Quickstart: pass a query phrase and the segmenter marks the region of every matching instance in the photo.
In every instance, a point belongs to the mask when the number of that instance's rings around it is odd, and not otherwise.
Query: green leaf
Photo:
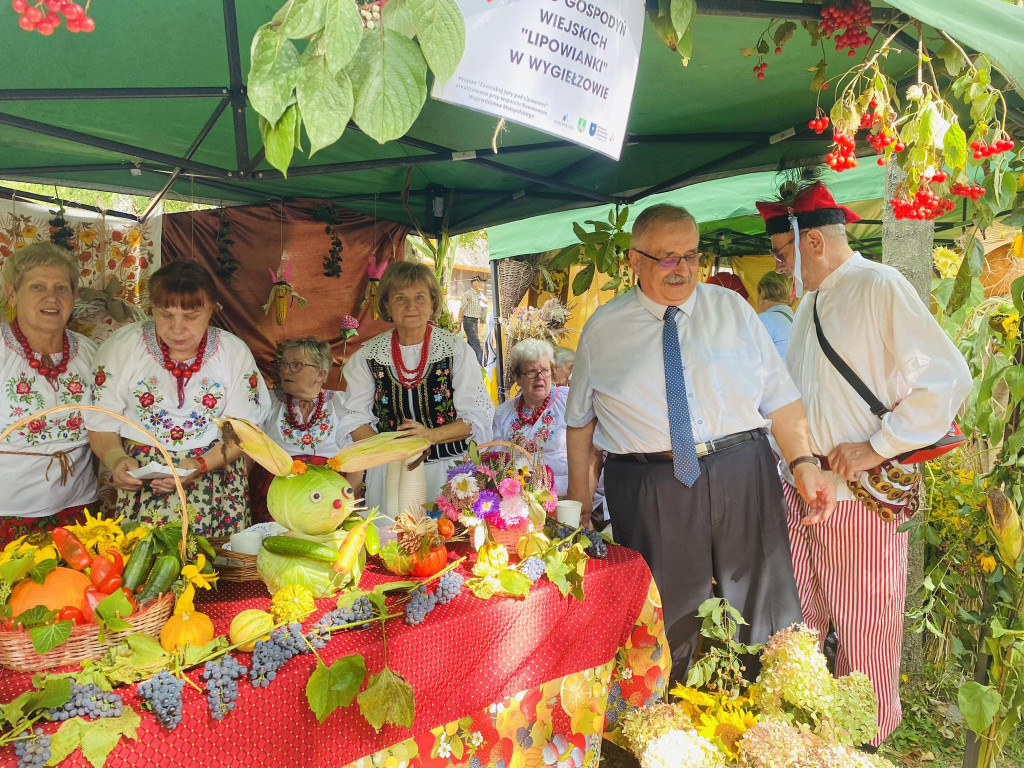
[[[969,259],[965,258],[962,262],[958,270],[954,283],[953,290],[945,309],[946,314],[952,314],[959,310],[965,303],[970,292],[972,278]]]
[[[936,112],[931,106],[927,106],[920,112],[919,137],[919,142],[923,145],[933,145],[935,138],[935,124]]]
[[[601,286],[600,286],[599,290],[603,291],[614,290],[618,289],[622,282],[622,277],[617,277],[613,279],[608,281]]]
[[[398,33],[385,29],[381,32],[367,30],[363,35],[356,57],[349,69],[355,92],[354,120],[364,133],[381,143],[400,138],[409,130],[421,111],[427,95],[426,80],[427,65],[419,46]]]
[[[768,53],[770,49],[767,41],[762,39],[755,48],[760,55],[764,55]]]
[[[389,0],[381,9],[382,26],[386,28],[399,33],[411,39],[416,36],[416,29],[410,7],[409,0]]]
[[[36,584],[43,584],[47,575],[59,565],[57,559],[47,559],[38,563],[29,571],[28,575]]]
[[[437,79],[442,82],[447,81],[454,73],[464,53],[466,38],[465,22],[460,9],[455,0],[407,0],[423,55]]]
[[[35,565],[33,556],[12,559],[0,566],[0,579],[10,585],[14,584],[26,575]]]
[[[324,35],[322,46],[327,59],[328,71],[335,75],[351,62],[357,52],[363,31],[363,23],[356,4],[350,0],[326,0]],[[399,0],[391,0],[381,9],[382,20],[388,16],[389,7],[395,4]]]
[[[518,570],[508,569],[504,569],[497,575],[502,588],[509,596],[516,597],[524,597],[529,594],[531,583],[530,578]]]
[[[65,678],[48,678],[41,690],[29,693],[24,703],[24,712],[27,713],[36,710],[55,708],[63,706],[71,697],[71,682]]]
[[[196,666],[200,661],[213,654],[230,646],[224,636],[217,636],[203,646],[197,647],[187,644],[175,652],[181,660],[181,667],[186,668]]]
[[[984,686],[975,681],[969,681],[962,686],[958,693],[958,706],[972,731],[980,735],[990,726],[999,710],[1001,702],[1001,698],[998,691],[989,686]]]
[[[30,629],[29,633],[33,646],[38,654],[43,654],[67,641],[72,633],[73,623],[70,619],[52,624]]]
[[[378,555],[384,563],[386,568],[393,573],[408,573],[411,566],[411,561],[410,557],[400,550],[396,542],[393,541],[381,547]]]
[[[970,109],[970,113],[971,117],[974,122],[989,122],[995,113],[995,108],[998,101],[998,94],[994,92],[987,92],[972,101]]]
[[[318,659],[316,668],[308,680],[306,687],[306,695],[311,709],[321,724],[336,708],[349,706],[357,695],[366,675],[365,661],[361,654],[353,654],[337,660],[329,668]]]
[[[294,44],[269,24],[259,28],[253,39],[251,50],[251,66],[247,87],[248,97],[254,109],[272,125],[278,124],[292,100],[299,64],[299,56]]]
[[[98,617],[106,621],[117,618],[123,618],[129,616],[133,613],[133,608],[122,590],[117,590],[102,599],[96,606],[95,613]]]
[[[451,740],[450,745],[452,752],[452,756],[457,760],[461,760],[464,753],[464,744],[461,738],[455,737]]]
[[[951,43],[946,43],[935,53],[943,62],[947,74],[952,78],[957,76],[962,70],[966,64],[966,60],[955,45]]]
[[[353,100],[351,82],[345,71],[333,76],[328,69],[326,59],[321,57],[305,60],[299,72],[296,89],[298,105],[310,143],[309,157],[313,156],[317,151],[334,143],[340,138],[352,114]]]
[[[678,38],[682,40],[693,21],[696,11],[696,5],[695,0],[671,0],[670,13],[672,24]]]
[[[1024,314],[1024,274],[1013,281],[1010,288],[1010,293],[1013,303],[1015,309],[1018,314]]]
[[[19,624],[26,629],[37,626],[48,624],[53,621],[59,611],[49,609],[42,605],[38,605],[23,612],[14,618],[14,625]]]
[[[570,566],[566,564],[560,553],[553,553],[546,560],[545,575],[559,590],[563,596],[567,596],[572,588],[567,578],[570,570]]]
[[[554,271],[562,270],[578,261],[580,245],[577,242],[560,250],[551,260],[548,265],[548,269]]]
[[[998,190],[996,190],[997,203],[1000,208],[1005,208],[1009,206],[1015,195],[1018,187],[1020,176],[1008,170],[1002,173],[1001,183]]]
[[[407,728],[412,728],[415,713],[415,707],[412,687],[405,679],[388,668],[384,668],[381,672],[371,676],[366,688],[357,698],[360,711],[364,717],[378,733],[386,722]]]
[[[51,756],[46,764],[52,766],[60,763],[80,747],[83,755],[94,768],[102,768],[109,754],[116,746],[122,736],[132,739],[136,738],[141,718],[134,710],[127,708],[120,717],[111,717],[88,721],[81,718],[73,718],[64,722],[51,739]]]
[[[943,148],[946,164],[954,171],[965,167],[967,159],[967,143],[966,136],[962,128],[955,121],[948,128],[943,139]]]
[[[326,6],[324,0],[288,0],[290,1],[275,14],[273,21],[280,22],[280,33],[289,38],[294,39],[306,38],[318,32],[324,27]]]
[[[299,118],[299,111],[297,105],[292,104],[286,110],[280,120],[273,127],[261,114],[259,121],[260,130],[265,149],[265,153],[267,161],[286,176],[295,147],[294,137]]]
[[[577,296],[584,294],[590,287],[594,278],[595,272],[595,264],[589,264],[574,277],[572,285],[573,294]]]
[[[796,22],[788,21],[776,28],[774,35],[774,41],[778,47],[783,46],[790,41],[797,28]]]
[[[689,60],[692,56],[694,44],[694,29],[695,25],[692,20],[684,32],[679,38],[677,42],[677,53],[681,56],[683,65],[688,65]]]
[[[614,222],[617,229],[623,229],[628,221],[629,213],[629,206],[623,206]]]
[[[63,722],[57,731],[51,736],[51,756],[45,765],[54,766],[60,764],[81,745],[81,727],[86,723],[84,719],[76,717]]]
[[[1004,376],[1012,397],[1018,402],[1024,399],[1024,366],[1018,365],[1013,365],[1006,369]]]

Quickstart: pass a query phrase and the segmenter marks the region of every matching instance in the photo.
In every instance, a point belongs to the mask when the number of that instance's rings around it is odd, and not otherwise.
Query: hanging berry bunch
[[[343,244],[338,234],[335,223],[336,219],[336,207],[332,204],[328,202],[317,205],[313,212],[312,217],[325,225],[324,231],[330,238],[330,248],[328,254],[323,257],[323,271],[325,277],[340,277],[342,273],[342,258]]]
[[[224,209],[217,209],[218,228],[215,238],[215,244],[218,252],[215,265],[215,273],[226,282],[230,282],[239,265],[238,261],[231,251],[234,242],[231,236],[230,222]]]
[[[44,36],[50,36],[63,23],[67,30],[75,35],[80,32],[91,33],[95,28],[95,21],[87,15],[91,0],[87,0],[84,9],[80,4],[66,0],[48,0],[32,3],[28,0],[12,0],[12,9],[20,15],[19,26],[26,31],[35,31]]]
[[[780,23],[773,18],[761,34],[754,47],[741,49],[741,55],[748,57],[757,55],[758,63],[754,65],[753,72],[758,80],[765,80],[765,71],[768,67],[768,63],[764,59],[773,48],[776,55],[781,54],[785,45],[792,37],[797,27],[794,22],[788,22]]]
[[[823,5],[821,9],[821,20],[819,28],[820,37],[829,38],[838,30],[845,28],[845,31],[837,35],[834,40],[837,52],[848,48],[848,57],[854,57],[858,48],[870,46],[871,37],[866,30],[872,23],[872,10],[869,0],[855,0],[848,4]]]
[[[73,251],[74,249],[71,241],[74,237],[74,232],[68,225],[68,223],[64,217],[65,209],[59,202],[59,208],[56,210],[51,210],[53,217],[49,222],[50,241],[54,244],[68,251]]]

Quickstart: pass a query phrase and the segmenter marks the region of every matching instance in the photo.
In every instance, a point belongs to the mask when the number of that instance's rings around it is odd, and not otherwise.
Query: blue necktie
[[[692,487],[700,475],[700,468],[694,442],[681,355],[676,317],[679,312],[678,307],[670,306],[664,311],[663,346],[666,390],[671,441],[673,452],[673,467],[675,477],[688,487]]]

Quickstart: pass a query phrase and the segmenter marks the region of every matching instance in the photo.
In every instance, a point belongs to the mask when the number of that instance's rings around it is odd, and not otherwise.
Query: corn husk
[[[395,461],[402,461],[418,456],[430,448],[430,444],[426,439],[412,437],[400,432],[385,432],[353,443],[343,449],[328,461],[329,466],[339,472],[358,472]]]
[[[241,419],[227,417],[214,419],[228,443],[234,443],[248,456],[274,476],[285,476],[291,474],[293,463],[292,457],[255,425],[248,421]]]
[[[1016,570],[1018,560],[1024,548],[1024,534],[1019,513],[1014,503],[1000,489],[993,488],[988,491],[986,505],[990,527],[996,540],[998,552],[1005,566],[1011,570]]]

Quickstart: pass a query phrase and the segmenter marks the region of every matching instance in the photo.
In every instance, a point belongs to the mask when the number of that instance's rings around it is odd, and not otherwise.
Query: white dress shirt
[[[823,281],[818,291],[806,295],[797,312],[787,355],[788,368],[803,397],[814,454],[826,455],[840,443],[869,441],[876,452],[887,458],[931,444],[945,433],[971,388],[971,376],[965,360],[928,311],[913,287],[895,268],[868,261],[857,252]],[[891,409],[880,421],[825,356],[817,340],[813,319],[815,299],[824,337],[881,402]],[[838,498],[852,498],[844,482],[834,473]]]
[[[521,444],[527,451],[534,452],[534,447],[540,451],[544,463],[551,468],[554,475],[556,491],[559,497],[564,496],[567,490],[568,474],[565,413],[569,387],[553,387],[554,395],[545,413],[551,415],[550,424],[543,414],[534,425],[525,425],[519,421],[517,407],[521,396],[516,396],[499,405],[494,414],[493,439]]]
[[[612,454],[671,451],[662,341],[665,306],[656,303],[637,288],[598,308],[585,325],[578,345],[565,420],[569,427],[584,427],[597,417],[594,445]],[[681,306],[677,321],[693,436],[697,443],[769,425],[768,414],[800,398],[799,394],[763,325],[750,305],[736,292],[717,286],[699,284],[689,299]]]

